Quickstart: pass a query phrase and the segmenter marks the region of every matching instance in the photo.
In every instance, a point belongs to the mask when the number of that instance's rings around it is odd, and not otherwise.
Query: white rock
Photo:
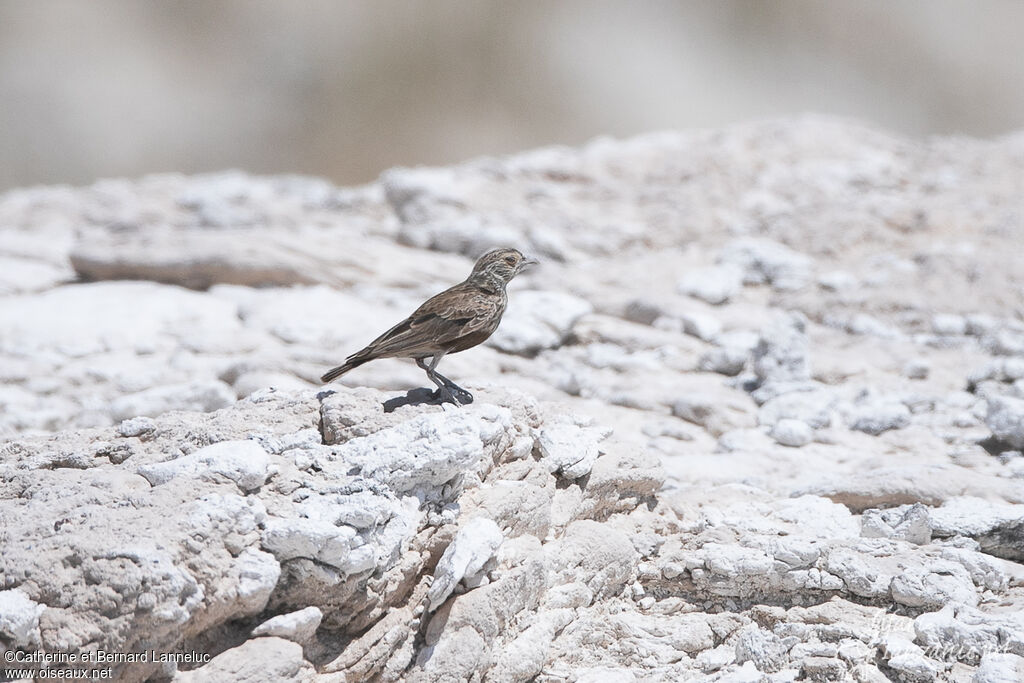
[[[810,367],[808,357],[808,342],[806,334],[806,320],[801,314],[792,314],[777,319],[762,330],[760,339],[753,351],[753,369],[761,383],[774,382],[801,382],[810,379]]]
[[[721,669],[733,663],[736,658],[735,647],[723,644],[714,648],[701,651],[695,658],[696,663],[703,673],[710,673]]]
[[[218,380],[203,381],[155,387],[139,392],[122,396],[111,402],[109,412],[114,421],[139,416],[157,416],[167,412],[181,410],[186,411],[209,412],[231,405],[235,400],[234,391],[226,384]]]
[[[891,678],[885,674],[875,665],[864,662],[856,665],[850,671],[853,680],[859,683],[891,683]]]
[[[39,644],[40,637],[40,626],[39,619],[46,607],[32,600],[18,587],[10,590],[0,591],[0,632],[10,643],[15,648],[29,649]]]
[[[978,358],[1024,350],[1024,324],[1016,311],[1014,231],[989,231],[973,250],[960,224],[1001,225],[1024,208],[1011,180],[1021,175],[1023,137],[908,143],[863,127],[813,117],[709,132],[674,132],[474,161],[452,168],[392,172],[363,189],[343,190],[317,180],[176,175],[0,193],[0,496],[2,587],[45,600],[34,650],[165,651],[197,639],[224,652],[213,662],[176,675],[182,680],[550,680],[603,675],[613,680],[793,681],[932,677],[966,680],[996,668],[992,653],[1024,651],[1018,604],[1022,519],[1024,468],[1007,442],[999,457],[985,457],[985,412],[997,395],[1024,398],[1024,355],[1000,355],[954,390]],[[398,396],[425,379],[409,361],[381,360],[348,375],[332,399],[310,390],[320,373],[467,273],[473,257],[495,243],[548,253],[547,263],[512,283],[506,323],[517,357],[491,346],[444,359],[450,376],[469,380],[479,400],[460,409]],[[508,537],[478,571],[461,579],[432,615],[425,608],[430,575],[456,523],[490,517]],[[262,635],[238,646],[239,627],[308,606],[320,608],[325,629],[352,639],[331,671],[314,671],[297,643]],[[270,455],[245,492],[209,463],[153,486],[135,470],[209,444],[251,438]],[[117,422],[110,407],[129,395],[127,412],[211,408],[184,391],[152,409],[141,406],[142,392],[219,381],[237,395],[276,386],[211,414],[182,412]],[[877,439],[844,429],[862,391],[908,407],[911,425]],[[214,281],[315,283],[265,288],[220,284],[202,294],[150,283],[49,284],[66,277],[75,232],[75,263],[86,277],[145,276],[203,287]],[[879,657],[876,637],[947,600],[953,619],[919,622],[918,644]],[[702,250],[725,242],[719,263],[696,286],[718,309],[673,291]],[[544,293],[570,292],[601,312],[545,322]],[[930,363],[928,395],[907,396],[900,360]],[[946,321],[931,315],[974,296],[993,314]],[[111,673],[118,680],[170,679],[174,669],[125,664]],[[814,430],[815,442],[798,452],[772,441],[792,442],[793,419]],[[590,429],[616,429],[595,460]],[[556,419],[579,411],[595,415],[594,426]],[[817,264],[854,275],[823,276],[812,291]],[[0,633],[2,646],[16,646],[9,624]],[[325,658],[315,633],[309,657]],[[750,660],[735,662],[739,642]]]
[[[1005,443],[1014,449],[1024,449],[1024,399],[1001,396],[997,396],[989,399],[986,417],[986,423],[995,438]]]
[[[922,655],[908,653],[895,656],[889,659],[887,663],[889,667],[901,674],[904,679],[910,681],[918,681],[925,683],[936,680],[938,673],[938,667],[926,657]]]
[[[579,426],[575,424],[555,424],[542,428],[537,439],[537,446],[543,462],[549,471],[561,474],[566,479],[572,480],[588,474],[591,470],[600,453],[599,442],[609,435],[611,430]]]
[[[188,230],[149,230],[145,239],[126,240],[124,235],[95,238],[79,243],[71,253],[71,260],[77,272],[87,280],[153,280],[186,286],[195,289],[205,289],[218,282],[228,282],[251,286],[285,285],[312,281],[309,273],[317,271],[317,260],[300,256],[298,251],[275,248],[273,242],[245,239],[248,235],[235,230],[192,231]]]
[[[736,663],[752,662],[760,672],[773,673],[781,670],[786,664],[788,651],[798,640],[794,637],[782,639],[771,632],[763,630],[755,626],[751,626],[744,629],[736,640],[735,649]]]
[[[570,608],[541,613],[535,622],[528,627],[508,645],[503,647],[489,675],[496,680],[531,680],[541,673],[556,635],[562,631],[576,617]]]
[[[761,428],[737,428],[721,433],[716,442],[716,452],[722,453],[737,452],[757,452],[771,449],[773,441]]]
[[[966,333],[973,336],[982,336],[995,330],[1000,323],[999,319],[991,315],[979,313],[965,315]]]
[[[847,674],[847,667],[844,662],[834,657],[824,656],[810,656],[802,658],[794,657],[794,663],[800,662],[800,673],[809,680],[839,680]]]
[[[445,550],[435,569],[433,581],[427,595],[429,610],[434,611],[451,595],[458,583],[464,579],[475,577],[495,555],[504,540],[501,530],[494,521],[480,516],[468,521],[457,533],[454,539]]]
[[[340,496],[323,505],[317,506],[325,509],[314,512],[310,510],[311,498],[299,506],[307,517],[321,516],[360,529],[376,528],[396,514],[394,501],[371,491],[359,491]]]
[[[903,376],[909,379],[920,380],[927,379],[930,373],[931,365],[926,359],[918,358],[909,361],[905,364],[902,370]]]
[[[983,655],[979,666],[975,673],[972,683],[1018,683],[1024,679],[1024,657],[1016,654],[991,652]]]
[[[976,385],[986,380],[993,380],[1001,382],[1013,382],[1024,377],[1024,358],[1010,357],[991,359],[984,365],[972,371],[968,376],[968,386]]]
[[[910,506],[881,510],[874,509],[865,511],[861,517],[862,531],[863,536],[873,538],[891,538],[919,545],[928,544],[931,540],[931,526],[928,509],[919,503]]]
[[[271,389],[277,391],[297,392],[309,388],[313,385],[287,373],[253,371],[255,372],[244,372],[231,383],[237,397],[243,398],[264,390]]]
[[[592,590],[583,583],[574,582],[553,587],[547,591],[544,598],[546,607],[550,609],[575,608],[588,606],[593,602],[594,594]]]
[[[155,421],[148,417],[137,417],[122,421],[118,428],[118,432],[125,437],[131,437],[138,436],[153,431],[156,425]]]
[[[720,305],[726,303],[740,292],[743,282],[743,269],[738,266],[730,264],[711,266],[697,269],[686,274],[678,283],[678,290],[683,293],[694,297],[713,305]]]
[[[961,496],[945,501],[942,506],[929,511],[930,524],[935,535],[943,537],[966,536],[977,540],[985,552],[1000,557],[1017,561],[1024,559],[1024,549],[1020,535],[1024,529],[1024,505],[993,501],[971,496]]]
[[[313,636],[321,623],[323,615],[321,609],[315,606],[310,606],[301,610],[276,616],[262,623],[252,631],[252,636],[270,636],[283,638],[301,644],[307,643]]]
[[[730,348],[743,349],[749,356],[760,340],[760,335],[756,330],[740,329],[727,330],[718,334],[712,342],[724,348]]]
[[[905,428],[910,422],[910,412],[906,405],[892,401],[877,400],[858,407],[851,417],[850,424],[851,429],[864,432],[873,435],[877,435],[889,430]]]
[[[679,420],[667,419],[660,419],[645,423],[641,429],[644,434],[652,438],[665,437],[682,441],[692,441],[694,438],[694,429]]]
[[[682,314],[680,317],[683,327],[683,331],[687,334],[708,342],[712,342],[722,330],[722,325],[719,319],[713,315],[692,311]]]
[[[204,477],[221,476],[235,482],[242,491],[247,492],[253,491],[262,486],[272,474],[271,457],[258,442],[251,440],[242,441],[224,441],[207,446],[192,453],[169,461],[139,467],[137,473],[144,477],[154,486],[164,484],[176,477]]]
[[[846,548],[835,548],[828,553],[825,566],[828,572],[841,578],[849,591],[855,595],[866,598],[876,598],[883,597],[888,595],[890,581],[888,577],[881,574],[866,562],[864,557]]]
[[[756,424],[749,398],[737,392],[723,388],[716,392],[686,392],[672,403],[672,414],[691,423],[701,426],[714,436],[720,436],[725,433],[740,428],[752,427]]]
[[[963,316],[952,314],[938,314],[933,317],[931,322],[932,330],[935,334],[945,336],[960,336],[966,334],[967,330],[967,323]]]
[[[912,607],[921,607],[938,609],[950,603],[977,605],[979,598],[970,575],[960,564],[939,560],[932,563],[926,568],[909,568],[893,578],[890,587],[892,598],[895,602]]]
[[[714,372],[728,376],[736,376],[742,372],[746,364],[749,355],[746,350],[734,347],[716,347],[702,354],[698,362],[698,369],[703,371]]]
[[[983,535],[1001,527],[1024,523],[1024,504],[1013,504],[970,496],[959,496],[946,501],[939,507],[929,509],[929,520],[935,535],[946,537],[959,535],[973,537]]]
[[[861,662],[866,660],[874,655],[874,649],[859,640],[852,638],[847,638],[842,641],[837,648],[837,655],[845,661],[851,663]]]
[[[752,548],[714,543],[706,543],[703,547],[705,553],[704,566],[709,572],[718,576],[733,578],[767,574],[772,568],[772,558],[762,551]]]
[[[786,392],[765,401],[759,409],[758,418],[760,424],[771,426],[783,419],[794,419],[802,421],[813,429],[820,429],[828,427],[832,424],[832,414],[838,402],[835,391],[827,387],[809,384],[800,389]]]
[[[811,442],[813,438],[813,430],[807,423],[796,419],[784,418],[775,423],[770,432],[771,437],[776,440],[779,444],[790,447],[801,447]]]
[[[416,498],[411,496],[400,501],[381,492],[363,491],[336,493],[329,489],[317,495],[309,495],[291,506],[291,522],[302,522],[295,527],[279,527],[276,521],[273,525],[274,531],[282,533],[283,537],[275,539],[265,535],[265,542],[276,543],[275,550],[283,558],[300,549],[299,557],[322,558],[346,574],[356,574],[381,564],[389,566],[396,561],[401,546],[415,531],[421,520]],[[352,536],[351,528],[364,530]],[[292,543],[300,543],[298,547],[288,547]]]
[[[717,675],[715,679],[716,683],[761,683],[766,680],[772,680],[759,670],[753,661],[747,661],[737,668],[729,667],[728,670]],[[794,680],[800,672],[792,670],[787,677],[786,672],[781,671],[774,675],[778,676],[780,681],[788,682]]]
[[[271,289],[254,289],[240,287],[218,286],[212,291],[215,296],[237,303],[239,317],[247,327],[263,331],[288,344],[305,344],[321,346],[327,349],[365,345],[384,329],[412,311],[404,308],[415,305],[410,302],[400,309],[381,301],[368,301],[348,291],[342,291],[322,285],[308,287],[294,287]],[[325,315],[325,311],[346,311],[344,321],[333,315]]]
[[[542,350],[561,346],[568,338],[577,320],[593,311],[592,305],[585,300],[563,292],[549,291],[514,291],[509,294],[509,304],[499,329],[488,339],[488,344],[508,353],[532,355]]]
[[[990,354],[1000,356],[1024,356],[1024,335],[1019,331],[1004,328],[984,336],[981,341],[982,345]]]
[[[845,505],[834,502],[825,497],[814,495],[799,495],[774,502],[774,517],[798,526],[808,536],[822,538],[843,538],[856,537],[859,532],[859,524],[857,519]]]
[[[357,465],[365,476],[385,483],[401,494],[422,487],[436,487],[473,469],[483,456],[495,448],[510,427],[511,417],[508,410],[490,404],[437,413],[420,415],[397,426],[379,431],[367,436],[350,440],[335,449],[335,457],[347,470]]]
[[[807,486],[798,488],[798,492],[808,493],[827,497],[855,509],[879,508],[918,502],[935,506],[964,495],[979,496],[996,494],[1005,498],[1018,499],[1019,488],[1016,484],[1004,485],[1002,480],[981,475],[968,468],[941,464],[929,465],[903,465],[892,467],[881,467],[864,473],[852,474],[844,478],[821,478]]]
[[[656,302],[645,299],[634,299],[627,304],[624,310],[624,319],[646,325],[653,325],[656,320],[664,315],[662,308]]]
[[[743,269],[743,279],[745,284],[758,284],[767,283],[776,289],[785,291],[799,289],[808,283],[811,275],[812,261],[807,255],[799,253],[780,243],[761,238],[741,238],[726,245],[722,250],[719,259],[723,264],[734,264]]]
[[[944,547],[941,552],[941,558],[959,564],[965,568],[976,586],[997,593],[1005,592],[1010,582],[1010,578],[1005,568],[1005,564],[984,553],[969,548],[951,547]]]
[[[584,519],[571,522],[557,543],[546,544],[544,550],[548,555],[558,578],[557,583],[584,583],[598,599],[621,594],[636,567],[637,553],[629,536],[613,526]]]
[[[149,351],[176,347],[179,339],[225,332],[237,335],[242,332],[233,304],[177,287],[145,282],[98,282],[58,287],[37,295],[8,296],[0,310],[0,350],[23,351],[34,355],[46,350],[55,350],[68,356],[80,356],[107,351]],[[130,317],[130,324],[126,324],[126,311]]]
[[[283,519],[271,517],[267,520],[262,539],[263,548],[273,554],[280,563],[297,558],[308,558],[330,565],[346,573],[355,573],[358,568],[349,563],[349,557],[356,544],[357,531],[351,527],[317,519]]]
[[[901,332],[896,328],[868,314],[862,313],[857,313],[842,326],[851,334],[878,337],[884,339],[896,339],[902,336]]]
[[[1020,611],[1001,614],[987,614],[973,607],[949,604],[939,610],[920,615],[914,621],[915,640],[921,644],[925,651],[941,658],[977,662],[985,653],[1008,652],[1024,656],[1024,615]]]
[[[878,634],[876,642],[883,660],[887,660],[898,656],[909,655],[924,656],[924,650],[909,638],[912,634],[906,633],[885,631]],[[884,620],[880,624],[885,625]]]
[[[635,674],[628,669],[620,667],[611,667],[603,666],[601,667],[590,667],[582,668],[574,672],[576,683],[632,683],[637,680]]]
[[[66,266],[35,261],[30,261],[20,258],[7,256],[0,254],[0,295],[37,292],[48,289],[73,279],[73,272]],[[0,235],[0,239],[9,240],[11,235],[8,231],[7,234]]]
[[[837,645],[830,643],[825,643],[812,641],[798,643],[791,648],[790,653],[791,658],[800,660],[809,657],[816,657],[833,658],[838,656]]]
[[[817,279],[818,286],[827,291],[842,292],[850,290],[857,286],[858,281],[851,273],[844,271],[838,270],[821,274]]]
[[[281,568],[274,556],[254,547],[245,549],[237,558],[239,581],[237,590],[239,599],[239,613],[245,615],[258,614],[265,608],[280,576]]]
[[[248,640],[240,645],[220,653],[206,664],[195,669],[177,672],[173,679],[174,683],[221,683],[228,680],[234,683],[265,683],[270,680],[279,683],[302,683],[310,681],[315,675],[314,668],[303,658],[302,646],[289,640],[272,637],[264,637]]]
[[[592,367],[600,369],[610,368],[621,372],[650,371],[658,371],[662,369],[662,363],[655,353],[649,352],[640,352],[632,353],[615,344],[603,343],[590,343],[585,346],[585,362]]]

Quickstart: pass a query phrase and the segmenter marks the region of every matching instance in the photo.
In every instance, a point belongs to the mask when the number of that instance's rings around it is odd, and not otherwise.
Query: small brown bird
[[[496,330],[507,305],[506,284],[525,267],[538,263],[533,259],[527,259],[518,249],[498,248],[487,252],[478,259],[466,280],[430,298],[407,318],[393,327],[361,350],[348,357],[345,363],[330,370],[321,377],[323,382],[330,382],[356,367],[379,358],[413,358],[438,388],[438,396],[443,401],[465,404],[473,401],[472,394],[437,372],[436,367],[445,355],[466,350],[483,342]]]

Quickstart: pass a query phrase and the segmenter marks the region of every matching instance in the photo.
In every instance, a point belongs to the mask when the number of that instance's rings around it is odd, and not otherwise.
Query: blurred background
[[[97,178],[165,171],[197,172],[233,168],[259,173],[299,173],[325,176],[340,184],[362,184],[393,165],[446,164],[482,154],[504,153],[550,143],[578,144],[599,134],[623,136],[655,129],[719,126],[733,122],[811,111],[854,117],[909,135],[950,134],[993,136],[1024,126],[1024,3],[1015,1],[871,0],[852,2],[727,0],[692,2],[377,0],[191,0],[183,2],[140,0],[0,0],[0,189],[39,183],[87,183]]]

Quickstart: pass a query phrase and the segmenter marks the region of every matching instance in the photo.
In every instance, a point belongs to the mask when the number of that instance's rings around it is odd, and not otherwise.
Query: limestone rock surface
[[[105,180],[89,186],[20,188],[0,198],[0,654],[120,652],[109,678],[126,681],[562,681],[1019,680],[1024,653],[1024,404],[1023,133],[986,141],[947,137],[914,142],[849,121],[811,116],[703,131],[669,132],[479,159],[446,168],[392,169],[362,188],[338,188],[323,179],[222,173]],[[429,296],[466,277],[476,255],[495,245],[515,246],[543,263],[512,281],[504,324],[486,344],[445,358],[440,370],[476,395],[467,406],[439,405],[422,371],[404,360],[376,360],[321,388],[318,376],[403,318]],[[173,655],[158,661],[126,657],[145,652]]]

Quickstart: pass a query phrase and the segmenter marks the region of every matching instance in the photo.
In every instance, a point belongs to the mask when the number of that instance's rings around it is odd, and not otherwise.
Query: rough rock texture
[[[86,188],[33,188],[0,195],[0,262],[17,265],[0,275],[0,650],[26,653],[170,653],[182,658],[110,663],[114,680],[507,681],[1019,680],[1024,653],[1024,308],[1019,244],[1024,243],[1024,139],[904,141],[852,123],[813,118],[550,148],[447,168],[394,169],[366,188],[344,189],[307,177],[256,178],[237,173],[103,181]],[[515,245],[545,262],[511,284],[508,319],[487,345],[445,359],[442,371],[474,392],[477,401],[462,408],[434,404],[423,373],[407,361],[385,360],[360,367],[326,390],[315,387],[318,375],[468,271],[472,257],[493,244]]]

